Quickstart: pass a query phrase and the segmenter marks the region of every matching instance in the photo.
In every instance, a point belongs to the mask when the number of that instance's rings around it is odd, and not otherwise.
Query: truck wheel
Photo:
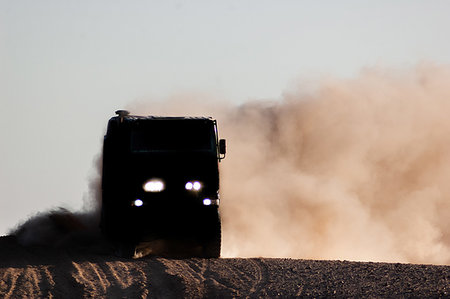
[[[115,247],[115,254],[120,257],[127,258],[133,258],[135,255],[136,246],[134,242],[127,242],[123,241],[118,243],[117,243]]]
[[[214,222],[215,222],[212,226],[209,235],[203,243],[203,257],[208,258],[218,258],[220,257],[221,247],[221,226],[220,217],[217,216],[217,217]]]

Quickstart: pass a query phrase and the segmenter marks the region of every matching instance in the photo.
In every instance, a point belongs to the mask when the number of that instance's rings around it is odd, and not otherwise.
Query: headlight
[[[220,200],[218,199],[204,198],[203,201],[203,205],[208,206],[212,205],[217,206],[219,206]]]
[[[196,181],[189,181],[191,182],[187,182],[185,186],[185,189],[188,190],[198,191],[202,188],[202,184],[200,182]]]
[[[136,199],[133,203],[134,206],[139,207],[143,205],[143,201],[140,199]]]
[[[157,179],[154,179],[147,181],[143,186],[144,191],[149,192],[160,192],[164,190],[164,185],[163,181]]]

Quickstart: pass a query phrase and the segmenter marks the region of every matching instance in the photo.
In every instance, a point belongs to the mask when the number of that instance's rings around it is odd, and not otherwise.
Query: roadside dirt
[[[147,257],[135,260],[119,258],[111,254],[110,248],[104,244],[98,244],[74,248],[23,247],[19,245],[13,236],[0,237],[0,298],[40,298],[45,297],[64,298],[155,298],[264,297],[268,298],[283,297],[450,297],[450,266],[352,262],[344,261],[326,261],[254,258],[248,259],[235,258],[219,259],[182,259],[155,257]]]

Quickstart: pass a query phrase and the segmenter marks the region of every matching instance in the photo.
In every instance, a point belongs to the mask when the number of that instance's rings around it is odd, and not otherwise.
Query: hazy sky
[[[180,92],[202,92],[238,103],[256,99],[278,99],[284,91],[302,80],[312,80],[323,75],[353,77],[364,67],[379,65],[393,67],[408,67],[422,61],[450,64],[450,1],[205,1],[46,1],[0,0],[0,137],[0,234],[4,234],[31,214],[58,206],[77,209],[81,207],[94,157],[100,153],[102,139],[107,120],[115,111],[138,99],[149,98],[161,100]]]

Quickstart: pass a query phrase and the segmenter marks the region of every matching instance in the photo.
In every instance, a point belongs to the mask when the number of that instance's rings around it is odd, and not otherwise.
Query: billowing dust
[[[313,86],[301,84],[273,101],[253,100],[238,106],[197,94],[182,94],[160,102],[142,100],[127,107],[134,115],[208,115],[218,118],[220,137],[227,139],[228,150],[226,159],[221,162],[221,213],[223,221],[223,236],[222,257],[279,257],[450,264],[450,68],[424,64],[408,70],[366,68],[354,79],[323,78]]]

